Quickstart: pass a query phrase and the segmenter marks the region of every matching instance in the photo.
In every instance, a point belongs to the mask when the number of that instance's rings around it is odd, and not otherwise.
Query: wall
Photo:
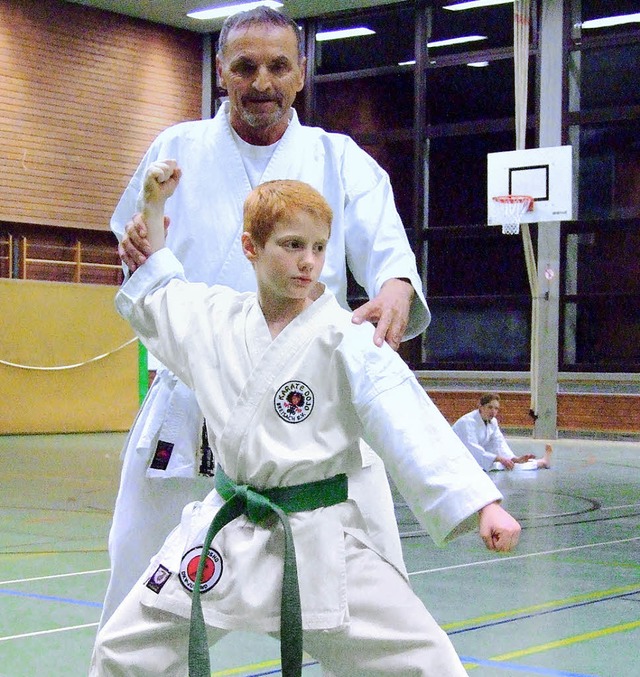
[[[123,431],[129,429],[138,408],[138,355],[137,342],[117,350],[134,336],[132,330],[116,313],[113,303],[116,288],[104,285],[97,285],[15,280],[0,280],[0,316],[3,322],[0,337],[0,434]],[[5,362],[36,367],[57,367],[79,364],[83,366],[67,369],[34,370],[8,366]],[[103,359],[82,364],[100,355],[106,355]]]
[[[202,39],[200,35],[56,0],[1,0],[0,5],[0,170],[3,176],[3,189],[0,198],[0,222],[107,230],[111,214],[130,177],[152,139],[164,128],[179,121],[201,118]]]

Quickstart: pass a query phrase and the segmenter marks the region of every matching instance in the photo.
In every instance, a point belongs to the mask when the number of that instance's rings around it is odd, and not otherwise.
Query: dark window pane
[[[607,219],[640,217],[640,141],[637,122],[615,124],[604,126],[583,126],[580,131],[579,192],[579,219]]]
[[[636,13],[640,12],[640,0],[581,0],[582,22],[590,20]],[[583,29],[583,37],[597,37],[623,33],[636,29],[637,31],[638,23],[634,24],[624,24],[615,26],[590,29]]]
[[[327,130],[344,132],[352,136],[404,128],[411,129],[413,125],[413,73],[406,73],[370,78],[325,82],[316,84],[316,122]]]
[[[358,27],[365,27],[375,31],[373,35],[320,42],[316,41],[316,74],[335,73],[395,65],[414,59],[414,11],[412,7],[368,14],[361,14],[348,18],[333,19],[319,21],[318,32]]]
[[[427,273],[429,297],[442,296],[457,296],[476,297],[521,294],[525,295],[530,293],[521,236],[502,235],[500,228],[488,227],[484,229],[475,229],[476,236],[447,237],[445,233],[427,231],[428,247],[428,265]],[[496,301],[496,305],[500,305],[501,301]]]
[[[636,105],[640,103],[640,84],[637,79],[640,71],[640,44],[602,49],[584,49],[581,53],[581,84],[580,91],[581,95],[580,104],[582,110],[625,105]]]
[[[507,4],[459,11],[446,10],[439,7],[434,9],[433,31],[428,41],[429,45],[436,41],[446,40],[470,36],[481,36],[485,39],[453,45],[437,46],[428,46],[429,59],[437,59],[441,55],[449,55],[509,46],[513,45],[513,4]],[[442,5],[453,5],[454,1],[438,3]]]
[[[430,68],[427,72],[427,84],[426,93],[427,99],[428,121],[433,124],[511,117],[515,117],[514,72],[513,59],[492,60],[486,67],[473,67],[465,64],[439,68]],[[535,83],[534,60],[530,59],[528,89],[528,113],[532,115],[535,111]]]
[[[476,302],[472,305],[429,299],[433,320],[423,336],[423,350],[426,366],[433,368],[450,369],[528,369],[529,359],[530,304],[525,301],[516,302],[494,301]]]
[[[583,300],[568,304],[565,313],[565,328],[569,317],[572,328],[565,330],[569,335],[575,331],[575,351],[569,351],[567,344],[572,340],[565,335],[565,361],[567,367],[578,367],[586,372],[591,369],[608,371],[629,370],[640,368],[640,300],[615,298],[610,296],[606,298]]]

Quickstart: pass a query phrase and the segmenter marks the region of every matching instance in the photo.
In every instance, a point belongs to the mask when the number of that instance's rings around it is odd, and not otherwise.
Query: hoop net
[[[499,204],[503,216],[502,221],[502,234],[517,235],[520,231],[520,224],[522,215],[533,208],[533,197],[524,195],[506,195],[504,196],[495,196],[492,199]]]

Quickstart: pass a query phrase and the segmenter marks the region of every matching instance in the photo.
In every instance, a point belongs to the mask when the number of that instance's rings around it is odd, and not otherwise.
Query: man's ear
[[[252,264],[257,257],[257,247],[250,233],[244,231],[241,237],[242,250],[245,256]]]
[[[220,88],[225,90],[227,89],[223,73],[223,66],[220,57],[216,55],[216,66],[217,84]]]

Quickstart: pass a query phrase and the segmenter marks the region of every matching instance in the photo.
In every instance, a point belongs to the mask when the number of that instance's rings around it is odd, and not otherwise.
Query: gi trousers
[[[337,630],[304,630],[304,650],[338,677],[463,677],[467,674],[445,632],[439,627],[405,579],[387,562],[352,536],[345,535],[347,594],[349,619],[345,626]],[[144,582],[142,578],[98,634],[89,677],[187,677],[189,620],[160,610],[144,606],[138,599]],[[209,642],[212,646],[230,631],[208,627]],[[211,662],[215,667],[215,650]]]

